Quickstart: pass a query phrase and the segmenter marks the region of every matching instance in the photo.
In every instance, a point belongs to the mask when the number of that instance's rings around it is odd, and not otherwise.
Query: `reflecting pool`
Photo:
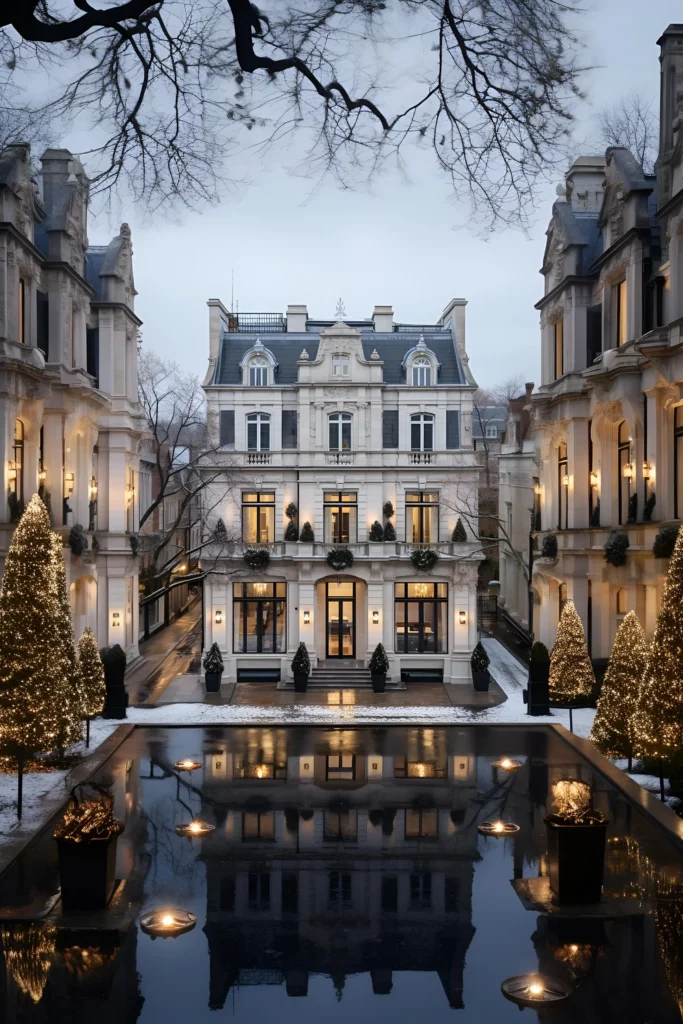
[[[51,824],[0,879],[0,1020],[20,1024],[187,1024],[203,1024],[225,1015],[239,1022],[406,1022],[458,1020],[464,1024],[517,1021],[520,1009],[501,994],[501,983],[512,976],[539,972],[571,987],[569,999],[551,1008],[522,1010],[529,1021],[631,1024],[678,1024],[683,1014],[683,863],[678,847],[567,742],[548,727],[474,726],[457,728],[316,729],[292,728],[137,729],[94,776],[99,790],[112,796],[115,816],[126,825],[115,850],[117,887],[107,911],[65,912],[61,908],[56,845]],[[593,787],[594,803],[609,819],[604,902],[592,911],[559,910],[550,903],[544,815],[549,813],[554,780],[581,779]],[[477,827],[488,820],[519,825],[511,836],[481,835]],[[173,910],[185,913],[177,937],[162,937]]]

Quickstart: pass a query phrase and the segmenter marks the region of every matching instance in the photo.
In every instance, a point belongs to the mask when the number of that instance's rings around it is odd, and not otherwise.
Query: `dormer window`
[[[350,374],[350,363],[349,356],[345,354],[335,354],[332,358],[332,372],[334,377],[348,378]]]
[[[432,369],[431,362],[425,357],[417,357],[412,364],[412,386],[431,386],[431,379]]]
[[[498,439],[498,427],[494,424],[489,424],[486,428],[486,438],[493,439]]]
[[[268,369],[269,365],[267,360],[262,357],[254,357],[249,364],[249,385],[255,387],[264,387],[268,385]]]

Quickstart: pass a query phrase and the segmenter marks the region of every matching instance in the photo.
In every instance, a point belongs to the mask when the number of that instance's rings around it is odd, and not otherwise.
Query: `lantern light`
[[[303,624],[306,626],[310,625],[310,611],[307,609],[303,611]]]
[[[221,625],[223,620],[223,614],[221,610],[217,610],[215,613],[215,622],[217,625]]]
[[[375,625],[379,624],[379,611],[375,609],[372,613],[372,623]]]
[[[191,930],[195,927],[197,919],[195,915],[188,911],[177,909],[167,909],[154,911],[143,916],[140,921],[141,930],[155,939],[158,935],[164,938],[172,937],[174,938]]]
[[[459,612],[459,622],[461,625],[465,625],[467,621],[467,618],[466,611],[462,610],[460,611]]]
[[[599,483],[599,479],[597,471],[593,470],[590,473],[590,483],[591,487],[597,488]]]

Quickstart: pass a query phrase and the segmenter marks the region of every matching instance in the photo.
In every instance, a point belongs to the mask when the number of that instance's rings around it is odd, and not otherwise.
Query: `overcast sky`
[[[414,157],[405,176],[382,176],[371,194],[339,190],[331,180],[318,186],[279,167],[288,154],[280,152],[253,169],[252,181],[219,206],[195,213],[180,212],[146,222],[140,210],[123,207],[119,218],[132,224],[138,313],[143,320],[143,343],[203,377],[208,357],[208,297],[218,297],[229,307],[234,269],[235,297],[242,312],[284,312],[288,303],[306,303],[311,317],[330,318],[341,295],[349,318],[369,318],[375,304],[392,304],[398,321],[433,323],[452,296],[467,298],[467,346],[474,375],[481,385],[490,386],[516,375],[538,382],[540,367],[538,315],[533,305],[541,295],[542,280],[538,272],[556,183],[546,189],[531,238],[510,230],[482,240],[460,225],[464,214],[452,201],[430,158]],[[611,103],[630,90],[643,91],[657,107],[659,68],[656,40],[667,24],[682,19],[680,0],[594,0],[593,9],[580,19],[588,46],[585,63],[596,68],[585,75],[584,87],[593,109]],[[89,225],[92,244],[103,244],[116,226],[102,216]],[[576,135],[590,135],[591,105],[583,107]]]

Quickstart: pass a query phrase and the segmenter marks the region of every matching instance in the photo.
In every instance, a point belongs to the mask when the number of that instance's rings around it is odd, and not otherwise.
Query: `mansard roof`
[[[557,227],[564,239],[564,248],[575,245],[581,247],[578,270],[579,274],[588,274],[590,268],[602,250],[602,235],[599,224],[599,214],[595,212],[577,212],[568,201],[557,200],[553,205],[553,215],[548,230],[548,243],[546,247],[546,261],[551,243],[551,236]]]
[[[368,321],[346,323],[361,330],[361,341],[364,357],[369,360],[374,349],[384,363],[383,374],[385,384],[401,385],[406,383],[404,360],[407,353],[414,348],[422,334],[426,346],[436,357],[440,365],[438,384],[466,386],[468,384],[456,347],[454,336],[450,328],[419,326],[413,330],[401,324],[401,330],[391,332],[376,332]],[[278,365],[275,380],[276,385],[287,386],[296,384],[298,380],[297,362],[304,347],[308,351],[311,361],[316,360],[321,328],[332,326],[334,322],[308,321],[306,333],[276,333],[260,335],[262,341],[271,352]],[[227,333],[222,334],[219,358],[212,384],[226,386],[243,384],[240,366],[246,353],[253,348],[257,334]]]

